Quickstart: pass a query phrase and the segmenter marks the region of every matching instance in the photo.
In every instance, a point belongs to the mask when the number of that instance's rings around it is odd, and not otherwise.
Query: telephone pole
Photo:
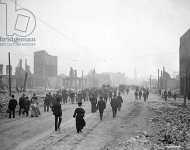
[[[151,83],[152,85],[151,80],[151,74],[150,77],[150,90],[152,86]]]
[[[83,71],[82,72],[82,91],[84,87],[83,83],[84,84]]]
[[[158,88],[159,90],[160,88],[160,79],[159,75],[160,77],[159,72],[159,68],[158,71],[158,86],[157,84]]]
[[[11,63],[9,62],[11,62],[10,58],[11,60],[10,55],[10,51],[8,54],[9,68],[9,95],[11,96],[12,95],[11,86]]]

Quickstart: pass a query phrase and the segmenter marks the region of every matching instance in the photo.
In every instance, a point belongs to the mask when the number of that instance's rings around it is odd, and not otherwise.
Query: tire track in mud
[[[93,126],[92,127],[92,128],[88,130],[83,134],[82,138],[78,140],[76,144],[74,144],[72,148],[69,150],[75,150],[77,148],[78,144],[80,144],[84,139],[85,141],[85,139],[92,131],[93,133],[93,129],[94,130],[102,123],[104,122],[101,121],[97,121],[97,123]],[[107,113],[103,115],[105,116],[109,115],[107,114],[112,112],[108,111],[104,112]],[[98,117],[98,119],[99,119],[99,118]]]
[[[38,141],[40,142],[36,144],[28,149],[26,150],[43,150],[48,149],[49,146],[53,146],[57,144],[58,143],[62,143],[63,141],[63,145],[64,144],[68,142],[72,142],[67,144],[74,146],[70,149],[75,149],[75,146],[78,146],[76,145],[85,138],[89,133],[93,131],[93,129],[97,127],[99,123],[98,121],[97,123],[91,126],[92,123],[90,124],[90,128],[83,132],[82,134],[78,135],[77,134],[75,130],[74,126],[70,127],[66,127],[63,129],[61,134],[59,133],[48,136],[46,139],[42,139],[42,141]],[[72,140],[71,139],[76,137],[77,136],[81,136],[81,138],[80,139],[76,139]],[[93,115],[92,121],[91,122],[93,121],[94,117]],[[73,121],[74,125],[76,124]],[[89,119],[88,122],[89,123]],[[69,123],[71,123],[70,121]]]
[[[42,116],[36,117],[38,118],[33,117],[33,118],[30,117],[26,118],[22,118],[22,117],[15,120],[13,121],[17,121],[16,124],[12,125],[14,124],[11,124],[15,122],[9,122],[2,125],[0,125],[0,132],[1,134],[7,131],[13,130],[26,124],[26,123],[28,124],[35,123],[33,122],[37,123],[41,123],[41,121],[46,119],[46,117],[50,117],[48,116],[53,115],[49,113],[47,114],[46,114]],[[71,109],[71,107],[67,107],[62,110],[64,112],[70,109]],[[50,111],[51,113],[51,110]],[[20,121],[22,122],[19,122]],[[8,126],[10,127],[7,127]]]
[[[59,144],[62,147],[67,147],[67,149],[71,150],[75,150],[80,143],[95,129],[97,128],[100,123],[102,123],[103,122],[99,121],[99,115],[98,116],[96,112],[95,114],[90,114],[85,118],[87,123],[87,127],[84,128],[83,133],[79,134],[76,133],[75,126],[75,122],[72,121],[70,122],[62,129],[61,134],[57,133],[58,134],[53,134],[49,136],[45,139],[43,139],[37,143],[32,146],[28,146],[31,147],[26,150],[46,150],[57,149],[55,148],[51,148],[55,146],[56,148]],[[109,111],[105,111],[105,115],[106,117],[108,113],[112,113]],[[98,121],[94,121],[94,120],[98,120]],[[73,125],[70,124],[73,123]],[[63,149],[65,148],[61,148]]]
[[[47,137],[40,140],[39,140],[31,145],[31,144],[24,148],[24,150],[49,150],[56,149],[54,150],[60,149],[69,150],[73,150],[77,149],[84,140],[96,129],[98,129],[98,126],[103,124],[105,122],[103,121],[99,121],[99,113],[92,114],[90,113],[85,119],[87,123],[87,125],[84,129],[82,134],[77,134],[75,128],[75,124],[74,119],[69,121],[67,125],[63,124],[63,128],[60,133],[54,133],[50,135],[46,136]],[[127,108],[128,109],[124,111],[122,115],[118,115],[118,118],[122,120],[120,122],[124,124],[129,124],[129,122],[137,117],[141,112],[141,106],[138,106],[138,104],[134,104],[127,105],[123,109]],[[110,136],[113,136],[113,142],[111,139],[108,144],[105,143],[103,150],[110,145],[109,143],[115,143],[116,137],[121,137],[114,133],[114,134]],[[106,109],[104,116],[106,117],[105,121],[106,120],[110,121],[110,114],[112,114],[111,109]],[[112,125],[111,124],[111,128],[115,130],[116,126]],[[105,116],[109,116],[108,118]],[[125,122],[122,121],[124,120]],[[118,131],[113,131],[116,132]]]

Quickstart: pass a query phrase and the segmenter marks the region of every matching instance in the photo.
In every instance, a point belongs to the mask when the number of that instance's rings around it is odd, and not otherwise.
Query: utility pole
[[[150,90],[152,86],[151,83],[152,85],[151,80],[151,74],[150,77]]]
[[[158,68],[158,85],[157,84],[158,88],[159,90],[160,88],[160,84],[159,83],[160,83],[159,70]]]
[[[11,86],[11,63],[9,62],[11,62],[10,58],[11,60],[10,55],[10,51],[8,54],[9,68],[9,95],[11,96],[12,95]]]
[[[186,106],[186,102],[187,94],[187,68],[185,71],[184,85],[184,106]]]
[[[82,73],[82,91],[84,87],[83,86],[84,79],[83,78],[83,70]]]
[[[28,75],[27,71],[25,74],[24,85],[23,93],[24,92],[26,92],[26,86]]]

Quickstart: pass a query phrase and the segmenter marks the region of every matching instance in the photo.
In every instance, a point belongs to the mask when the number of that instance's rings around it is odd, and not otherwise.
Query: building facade
[[[43,50],[41,51],[34,52],[34,79],[35,77],[34,82],[34,86],[38,86],[36,87],[42,86],[42,87],[46,86],[47,82],[46,84],[48,78],[55,77],[57,76],[57,56],[53,56],[49,55],[46,51]]]
[[[180,71],[180,88],[181,94],[190,94],[190,28],[180,39],[180,46],[179,55]]]
[[[72,68],[71,66],[69,73],[69,76],[68,77],[64,77],[62,80],[63,84],[63,87],[67,89],[73,89],[78,90],[87,88],[86,87],[86,81],[87,83],[86,77],[85,79],[82,74],[82,77],[78,77],[77,74],[77,70]]]

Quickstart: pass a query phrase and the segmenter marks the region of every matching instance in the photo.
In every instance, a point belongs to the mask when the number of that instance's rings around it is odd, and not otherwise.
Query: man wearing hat
[[[62,119],[62,110],[60,102],[60,100],[57,96],[56,98],[56,102],[53,104],[52,109],[53,113],[55,117],[55,131],[60,130],[60,127]]]
[[[102,96],[100,96],[100,100],[98,101],[97,108],[99,110],[100,116],[100,120],[102,120],[103,116],[104,109],[106,108],[106,104],[105,101],[104,101]]]

